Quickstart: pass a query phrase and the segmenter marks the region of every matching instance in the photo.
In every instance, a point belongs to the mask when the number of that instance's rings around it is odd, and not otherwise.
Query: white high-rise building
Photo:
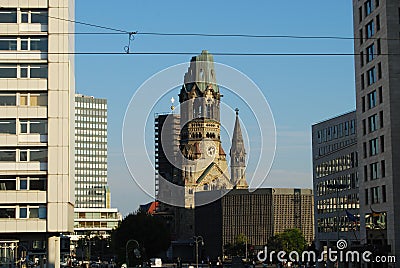
[[[0,255],[2,262],[11,263],[28,255],[30,260],[47,258],[47,267],[59,267],[61,233],[69,233],[73,231],[74,201],[74,93],[75,89],[74,78],[74,56],[70,52],[74,52],[74,25],[70,21],[74,19],[74,1],[58,0],[14,1],[0,0],[0,244],[1,248]]]

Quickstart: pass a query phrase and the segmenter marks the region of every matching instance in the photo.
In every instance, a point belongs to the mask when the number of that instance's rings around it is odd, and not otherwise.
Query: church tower
[[[232,187],[227,169],[226,155],[222,147],[220,137],[220,100],[222,96],[217,85],[214,67],[213,56],[204,49],[201,54],[192,58],[188,71],[184,77],[184,83],[179,95],[181,119],[180,150],[182,154],[181,167],[181,184],[185,186],[185,207],[190,208],[194,208],[194,193],[198,191],[205,191],[217,189],[228,189]]]
[[[245,148],[242,134],[239,119],[239,109],[236,109],[236,119],[233,134],[232,142],[232,146],[230,151],[231,165],[231,181],[236,189],[247,189],[248,187],[246,180],[245,172],[246,166],[245,160],[246,156]]]

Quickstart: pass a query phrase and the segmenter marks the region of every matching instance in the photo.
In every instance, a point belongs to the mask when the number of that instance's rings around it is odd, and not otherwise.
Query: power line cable
[[[127,34],[131,36],[136,35],[164,36],[187,36],[210,37],[225,37],[248,38],[276,38],[299,39],[325,39],[348,40],[353,40],[364,39],[359,37],[332,36],[313,36],[291,35],[273,35],[251,34],[222,34],[218,33],[214,34],[204,33],[184,33],[162,32],[149,32],[129,31],[122,29],[101,25],[79,21],[68,19],[47,15],[43,15],[39,13],[35,15],[37,15],[73,23],[100,29],[114,31],[112,32],[86,32],[64,33],[52,33],[55,34],[88,35],[110,35]],[[368,39],[398,40],[400,40],[400,38],[386,38],[372,37]]]
[[[230,52],[214,52],[211,54],[218,56],[361,56],[361,54],[351,53],[252,53]],[[48,52],[17,52],[16,54],[37,54],[60,55],[125,55],[129,53],[124,52]],[[129,55],[197,55],[199,52],[156,52],[130,52]],[[382,56],[400,56],[400,53],[389,53],[387,54],[377,54],[377,56],[381,55]],[[4,52],[0,52],[0,54],[8,54],[10,53]]]

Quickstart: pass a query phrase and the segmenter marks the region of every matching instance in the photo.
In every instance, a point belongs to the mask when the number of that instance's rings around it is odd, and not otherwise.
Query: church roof
[[[217,84],[215,72],[214,65],[213,55],[208,52],[207,50],[203,50],[201,54],[197,56],[192,57],[188,70],[184,77],[184,84],[183,88],[186,92],[190,92],[194,86],[203,94],[207,89],[212,89],[215,93],[219,92],[219,88]]]
[[[236,153],[242,152],[245,153],[245,148],[242,134],[239,117],[239,109],[236,109],[236,118],[235,123],[232,140],[231,154]]]

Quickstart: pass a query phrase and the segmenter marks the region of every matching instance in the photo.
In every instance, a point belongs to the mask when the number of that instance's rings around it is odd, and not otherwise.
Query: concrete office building
[[[107,100],[79,94],[75,94],[75,99],[75,200],[74,234],[70,238],[74,242],[72,246],[73,252],[79,238],[85,238],[89,233],[89,237],[96,236],[103,238],[108,238],[112,230],[117,227],[122,218],[117,208],[111,208],[111,195],[107,180]]]
[[[358,141],[360,189],[360,202],[361,240],[363,244],[373,245],[384,253],[400,256],[400,227],[398,223],[400,218],[400,195],[395,193],[400,186],[400,168],[399,164],[400,158],[400,45],[399,37],[400,29],[400,0],[353,0],[354,34],[355,38],[354,43],[355,61],[357,136]]]
[[[261,250],[272,236],[283,232],[287,229],[297,228],[301,230],[309,245],[314,239],[314,212],[313,194],[311,189],[262,188],[251,192],[247,189],[234,189],[219,199],[209,204],[195,208],[195,234],[204,237],[204,252],[205,256],[209,256],[213,259],[223,256],[224,250],[224,246],[229,243],[234,244],[236,239],[239,235],[243,235],[247,238],[248,244],[253,246],[255,250]],[[196,194],[196,198],[203,198],[211,192],[200,192]]]
[[[11,263],[28,255],[30,259],[47,259],[47,267],[60,267],[60,233],[68,233],[73,231],[74,186],[73,122],[74,74],[74,60],[72,55],[67,53],[74,51],[74,24],[68,21],[74,19],[74,1],[45,0],[35,1],[0,1],[0,169],[0,232],[1,248],[0,255],[2,263]]]
[[[345,238],[351,246],[360,244],[359,223],[359,189],[357,141],[356,113],[355,111],[312,125],[312,144],[313,166],[313,183],[315,210],[315,240],[317,249],[323,251],[326,247],[335,248],[337,240]],[[347,214],[348,212],[355,217],[351,221]]]

